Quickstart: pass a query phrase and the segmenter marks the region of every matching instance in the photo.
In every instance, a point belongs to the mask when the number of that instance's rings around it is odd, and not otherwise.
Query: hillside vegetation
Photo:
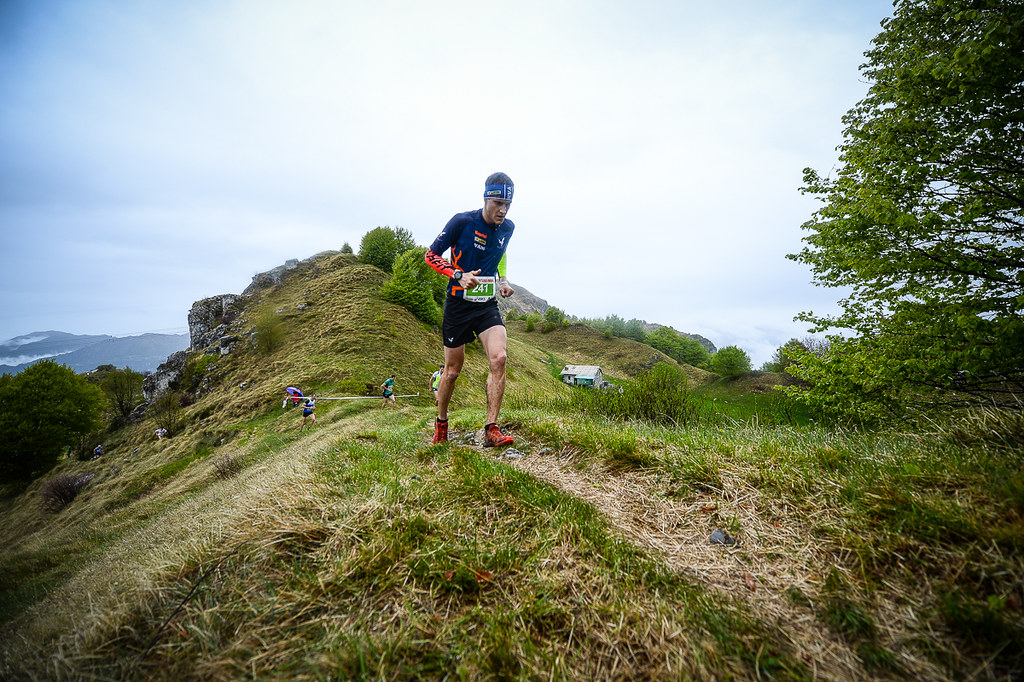
[[[517,439],[512,451],[478,449],[473,436],[482,424],[486,359],[471,345],[452,407],[452,443],[429,446],[433,404],[426,381],[441,359],[438,332],[376,295],[388,275],[347,255],[330,253],[303,265],[303,271],[250,297],[239,324],[249,330],[268,318],[281,324],[277,347],[260,351],[245,338],[229,355],[192,356],[180,428],[167,439],[155,440],[152,418],[110,434],[100,460],[62,462],[49,476],[0,504],[1,676],[12,679],[928,679],[1012,679],[1023,674],[1024,482],[1020,422],[994,411],[923,433],[856,432],[812,422],[757,376],[753,393],[667,359],[648,346],[568,324],[545,334],[511,321],[504,428]],[[616,417],[605,405],[558,382],[563,364],[599,364],[613,381],[632,388],[658,361],[687,377],[678,394],[693,416],[686,422]],[[299,410],[281,407],[286,385],[331,397],[376,396],[379,383],[395,372],[400,405],[383,411],[378,398],[319,402],[316,425],[299,432]],[[57,512],[41,504],[48,478],[94,474],[78,496]]]

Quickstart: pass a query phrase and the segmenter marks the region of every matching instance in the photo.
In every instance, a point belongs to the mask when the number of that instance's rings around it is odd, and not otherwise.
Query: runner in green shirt
[[[395,378],[396,374],[393,374],[382,383],[381,387],[383,391],[383,399],[382,408],[386,408],[388,405],[389,400],[392,407],[395,407],[394,388]]]

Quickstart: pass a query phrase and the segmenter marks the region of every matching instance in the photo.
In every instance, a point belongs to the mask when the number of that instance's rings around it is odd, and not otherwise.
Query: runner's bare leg
[[[465,346],[460,346],[456,348],[444,347],[445,370],[440,379],[437,394],[438,418],[445,421],[448,417],[448,406],[454,390],[455,382],[462,368],[465,357]]]
[[[487,404],[486,423],[497,422],[498,415],[502,403],[506,380],[506,364],[507,332],[505,327],[499,324],[491,327],[479,334],[479,339],[486,353],[489,364],[489,372],[486,384]]]

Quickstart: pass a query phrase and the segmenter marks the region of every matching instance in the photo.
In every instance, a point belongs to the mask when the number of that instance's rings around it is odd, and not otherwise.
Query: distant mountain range
[[[113,365],[119,368],[129,367],[138,372],[154,371],[168,356],[189,346],[189,334],[144,334],[136,336],[116,337],[105,335],[77,335],[53,330],[35,332],[0,342],[0,374],[15,374],[35,363],[45,359],[52,359],[80,373],[92,370],[101,365]]]

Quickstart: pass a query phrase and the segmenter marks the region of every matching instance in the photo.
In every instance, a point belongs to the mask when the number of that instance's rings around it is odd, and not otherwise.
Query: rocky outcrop
[[[160,364],[156,371],[146,375],[143,381],[143,394],[149,404],[157,398],[176,387],[182,377],[188,355],[188,349],[171,354],[164,363]]]
[[[223,294],[198,301],[194,303],[188,314],[190,345],[193,351],[204,349],[212,345],[220,346],[220,339],[227,334],[227,328],[241,311],[243,307],[243,296],[232,294]]]
[[[248,295],[262,289],[280,284],[294,270],[298,267],[300,261],[297,259],[289,259],[282,265],[265,272],[254,275],[252,281],[249,285],[243,292],[243,295]]]
[[[265,272],[254,275],[252,281],[242,293],[242,296],[249,296],[261,290],[280,284],[288,278],[305,270],[302,266],[307,266],[313,264],[322,257],[339,253],[329,249],[302,260],[296,259],[289,259],[282,265]]]

